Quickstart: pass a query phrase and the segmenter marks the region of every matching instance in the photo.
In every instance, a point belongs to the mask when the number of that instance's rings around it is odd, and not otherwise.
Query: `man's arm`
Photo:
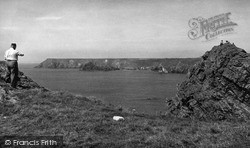
[[[19,52],[18,50],[17,55],[20,56],[24,56],[24,54]]]

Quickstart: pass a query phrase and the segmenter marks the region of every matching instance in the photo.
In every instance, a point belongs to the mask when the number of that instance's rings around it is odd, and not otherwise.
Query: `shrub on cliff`
[[[237,47],[233,44],[227,43],[221,46],[217,46],[213,47],[211,51],[206,52],[202,57],[202,60],[191,68],[188,75],[188,79],[179,85],[178,90],[177,97],[167,100],[168,108],[168,112],[181,117],[195,117],[201,119],[205,119],[220,120],[237,118],[238,119],[245,119],[249,118],[250,114],[250,56],[244,50]]]

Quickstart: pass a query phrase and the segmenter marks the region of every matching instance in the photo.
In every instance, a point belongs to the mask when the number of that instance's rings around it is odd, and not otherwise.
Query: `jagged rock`
[[[6,66],[4,61],[0,61],[0,101],[7,98],[11,98],[12,93],[13,89],[13,88],[10,87],[10,84],[7,84],[5,81],[6,70]],[[24,75],[24,73],[19,71],[19,81],[17,85],[18,89],[19,90],[21,91],[23,89],[35,89],[48,90],[43,87],[40,86],[30,78]]]
[[[0,88],[0,103],[3,102],[6,97],[6,91],[2,88]]]
[[[178,86],[178,91],[176,97],[171,99],[167,100],[168,108],[168,113],[170,113],[182,117],[195,117],[201,119],[224,120],[224,119],[241,118],[245,119],[250,117],[250,56],[246,52],[246,51],[235,46],[234,44],[227,43],[221,46],[217,46],[213,47],[211,51],[206,52],[202,57],[202,60],[193,66],[189,71],[188,76],[188,80],[185,81]]]
[[[16,97],[11,97],[11,98],[6,101],[8,101],[13,104],[16,104],[18,101],[17,102],[18,98]]]

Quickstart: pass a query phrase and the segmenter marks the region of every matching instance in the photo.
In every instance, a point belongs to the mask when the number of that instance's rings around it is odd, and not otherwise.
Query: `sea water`
[[[156,114],[164,111],[166,108],[165,104],[166,98],[174,97],[177,91],[175,86],[180,83],[186,79],[186,75],[182,74],[160,74],[156,72],[148,71],[140,70],[142,71],[130,70],[111,71],[107,72],[99,71],[92,72],[80,71],[77,69],[54,69],[32,68],[37,64],[19,64],[19,69],[36,82],[40,85],[45,87],[51,90],[59,90],[68,91],[73,93],[80,94],[87,97],[91,96],[101,100],[106,103],[110,103],[116,106],[120,106],[129,109],[135,109],[137,112],[151,114]]]

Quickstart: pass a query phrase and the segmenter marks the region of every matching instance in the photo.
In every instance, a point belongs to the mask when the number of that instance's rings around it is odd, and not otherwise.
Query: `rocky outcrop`
[[[48,89],[44,89],[46,88],[40,86],[30,78],[24,75],[22,71],[21,73],[19,70],[19,80],[17,85],[17,89],[14,89],[10,87],[10,84],[6,83],[5,80],[6,70],[6,66],[4,61],[0,61],[0,103],[7,100],[12,100],[14,102],[13,100],[15,100],[14,98],[15,94],[13,93],[22,93],[22,90],[33,89],[39,89],[43,91],[45,91]]]
[[[161,65],[156,66],[151,68],[152,71],[154,71],[158,72],[162,70],[162,68],[166,69],[167,73],[175,73],[184,74],[188,73],[188,71],[193,64],[195,64],[196,60],[197,59],[193,59],[194,61],[189,64],[185,64],[184,62],[186,61],[181,61],[181,60],[177,63],[175,64],[177,65],[170,65],[164,66],[160,64]]]
[[[110,65],[99,66],[92,62],[88,62],[90,63],[87,63],[84,65],[80,67],[80,71],[110,71],[119,70],[119,68],[110,66]]]
[[[248,53],[244,50],[237,47],[233,44],[227,43],[220,46],[216,46],[212,48],[212,50],[207,52],[202,56],[202,60],[193,66],[189,71],[188,75],[188,79],[182,83],[178,87],[178,92],[175,98],[169,99],[167,100],[168,108],[168,113],[176,115],[180,117],[193,117],[201,119],[223,120],[237,118],[245,119],[250,117],[250,57]]]
[[[175,58],[155,59],[138,59],[134,58],[122,59],[53,59],[49,58],[38,65],[36,68],[78,68],[82,69],[86,64],[93,63],[101,69],[106,66],[106,69],[114,69],[112,68],[123,70],[123,69],[128,70],[150,70],[157,71],[157,69],[160,65],[164,67],[169,73],[187,73],[188,69],[194,64],[200,60],[200,58]]]

